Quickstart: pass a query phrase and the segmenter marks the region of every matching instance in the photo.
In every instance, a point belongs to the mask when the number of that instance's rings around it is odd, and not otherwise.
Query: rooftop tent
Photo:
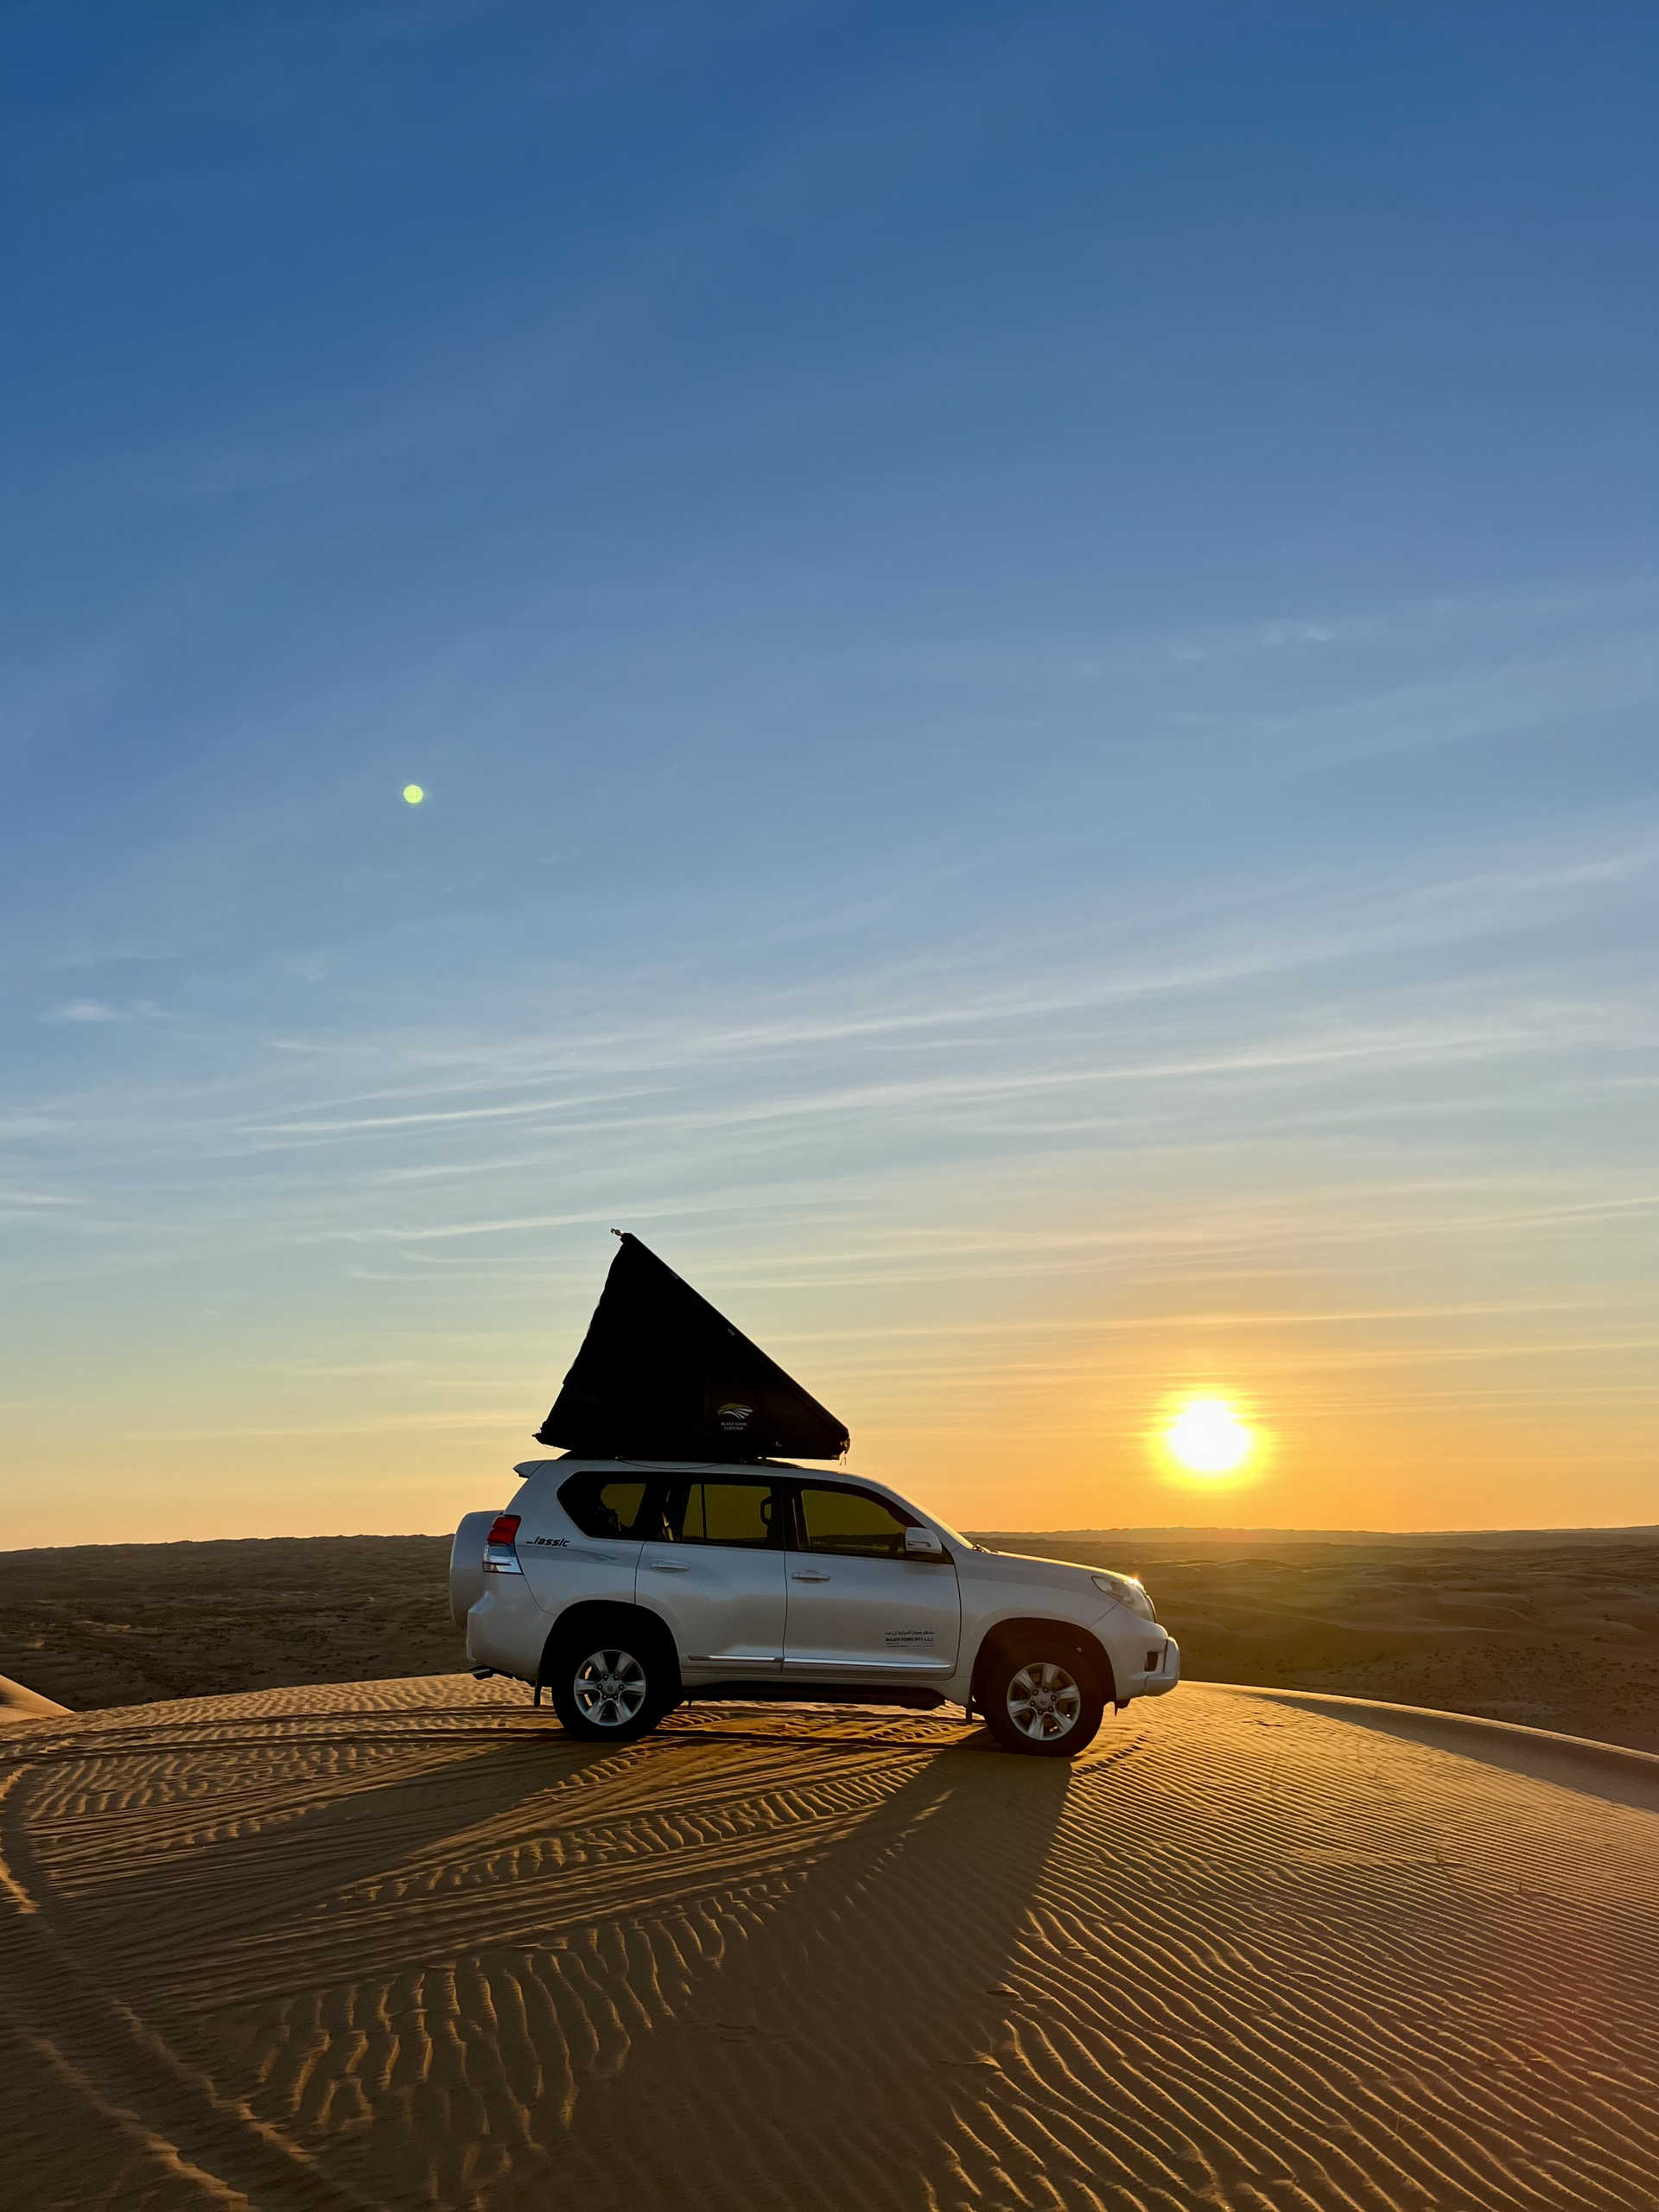
[[[620,1232],[620,1243],[583,1343],[536,1440],[585,1456],[733,1461],[776,1456],[837,1459],[849,1444],[846,1427],[632,1235]]]

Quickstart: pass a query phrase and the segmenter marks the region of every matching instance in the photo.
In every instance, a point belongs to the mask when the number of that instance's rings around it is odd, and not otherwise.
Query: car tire
[[[1086,1748],[1099,1731],[1106,1700],[1096,1665],[1061,1634],[1052,1640],[1026,1637],[994,1653],[981,1671],[973,1695],[990,1732],[1001,1748],[1026,1756],[1071,1758]]]
[[[677,1668],[664,1638],[625,1619],[594,1624],[557,1641],[543,1664],[543,1679],[559,1721],[568,1733],[583,1741],[614,1744],[632,1742],[652,1730],[682,1697]]]

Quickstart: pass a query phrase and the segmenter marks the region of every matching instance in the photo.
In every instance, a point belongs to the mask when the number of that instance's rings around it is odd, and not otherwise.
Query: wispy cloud
[[[83,998],[65,1002],[42,1014],[41,1019],[50,1022],[77,1024],[116,1023],[132,1020],[150,1020],[165,1019],[165,1010],[152,1000],[138,999],[120,1006],[104,1001]]]
[[[126,1441],[182,1443],[247,1440],[301,1441],[351,1436],[417,1436],[423,1433],[457,1431],[483,1434],[508,1430],[517,1434],[525,1429],[524,1406],[517,1406],[461,1414],[424,1413],[286,1424],[236,1424],[160,1429],[132,1428],[123,1432]]]
[[[242,1125],[249,1135],[325,1138],[524,1117],[536,1118],[562,1115],[575,1109],[652,1096],[654,1087],[638,1088],[512,1103],[482,1107],[438,1109],[394,1116],[364,1116],[346,1120],[305,1120],[264,1124],[251,1122]]]

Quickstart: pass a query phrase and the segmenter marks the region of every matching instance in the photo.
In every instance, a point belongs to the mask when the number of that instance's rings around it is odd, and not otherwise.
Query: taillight
[[[486,1536],[482,1565],[486,1572],[521,1573],[522,1568],[516,1556],[515,1540],[523,1516],[510,1513],[503,1513],[496,1517]]]

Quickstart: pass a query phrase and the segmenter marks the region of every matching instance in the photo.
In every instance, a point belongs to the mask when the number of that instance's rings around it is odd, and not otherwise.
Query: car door
[[[638,1599],[664,1617],[672,1630],[683,1664],[693,1673],[775,1674],[781,1669],[785,1611],[785,1549],[789,1503],[787,1490],[766,1478],[687,1471],[665,1480],[659,1497],[661,1516],[640,1551],[637,1584]]]
[[[956,1666],[960,1633],[960,1604],[956,1568],[948,1557],[926,1560],[906,1556],[905,1530],[917,1522],[883,1497],[850,1485],[804,1483],[798,1486],[790,1548],[785,1555],[788,1598],[785,1650],[785,1672],[830,1678],[869,1672],[888,1679],[949,1675]]]

